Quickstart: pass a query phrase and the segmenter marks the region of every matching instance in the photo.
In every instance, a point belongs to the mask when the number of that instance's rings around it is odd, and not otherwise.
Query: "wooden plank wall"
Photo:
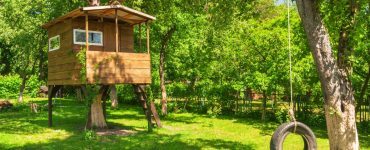
[[[75,53],[72,49],[73,34],[71,30],[72,30],[72,20],[67,20],[57,24],[53,26],[48,29],[48,37],[50,38],[60,34],[60,49],[48,52],[48,85],[71,85],[82,84],[79,78],[80,76],[81,65],[79,63]]]
[[[146,84],[151,83],[150,54],[134,53],[134,33],[133,26],[125,23],[119,25],[120,37],[119,42],[120,48],[118,53],[115,52],[115,24],[111,22],[100,22],[93,18],[94,19],[89,20],[89,30],[99,31],[103,31],[103,46],[90,46],[86,56],[87,60],[86,65],[86,70],[87,82],[91,84],[117,84],[121,83],[134,84]],[[86,45],[79,45],[73,44],[73,29],[85,29],[85,23],[83,18],[75,18],[56,24],[48,29],[49,38],[60,34],[61,45],[59,50],[52,51],[48,53],[48,85],[75,85],[82,84],[81,77],[81,66],[76,56],[76,54]]]
[[[134,53],[134,33],[133,26],[128,25],[126,24],[122,24],[124,25],[120,25],[120,50],[118,51],[123,52]]]
[[[138,53],[120,53],[108,52],[89,51],[87,54],[87,61],[86,65],[87,69],[87,77],[88,83],[105,84],[147,84],[151,83],[150,55],[146,54]]]

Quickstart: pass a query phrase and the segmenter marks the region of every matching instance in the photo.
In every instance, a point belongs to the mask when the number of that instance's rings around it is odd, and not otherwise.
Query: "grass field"
[[[147,124],[141,108],[136,106],[121,105],[118,110],[112,110],[108,109],[108,114],[107,121],[110,128],[129,130],[132,134],[124,136],[115,135],[103,136],[98,136],[93,132],[84,130],[86,115],[86,109],[85,104],[79,103],[71,99],[58,99],[54,111],[54,127],[51,128],[47,127],[47,111],[46,109],[37,114],[32,114],[27,106],[17,106],[15,110],[0,112],[0,149],[71,149],[75,150],[82,149],[173,149],[250,149],[265,150],[269,149],[269,142],[272,134],[278,125],[277,123],[267,122],[245,118],[236,118],[225,116],[211,117],[213,116],[185,113],[171,114],[162,120],[164,127],[160,129],[156,129],[151,134],[146,131]],[[302,139],[296,135],[289,135],[284,144],[285,149],[302,149],[303,145]],[[318,149],[329,150],[326,131],[322,129],[314,129],[318,144]],[[370,149],[370,135],[360,134],[360,138],[362,149]],[[34,99],[33,101],[41,105],[47,104],[46,99]]]

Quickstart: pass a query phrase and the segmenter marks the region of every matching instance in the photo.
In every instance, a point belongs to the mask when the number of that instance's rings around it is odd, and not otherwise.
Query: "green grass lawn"
[[[75,150],[82,149],[185,149],[255,149],[268,150],[271,136],[273,132],[277,127],[278,123],[266,122],[245,118],[236,118],[225,116],[212,117],[212,116],[187,113],[170,114],[166,118],[162,118],[162,123],[164,127],[160,129],[155,128],[153,133],[147,133],[147,123],[140,107],[134,106],[121,105],[118,110],[112,110],[108,109],[108,114],[107,121],[110,128],[124,129],[133,131],[135,134],[124,136],[111,135],[109,136],[97,136],[88,132],[84,131],[84,127],[86,118],[86,109],[85,104],[76,102],[70,99],[58,99],[54,111],[54,127],[50,128],[47,125],[47,110],[45,109],[38,114],[31,114],[28,106],[17,106],[18,110],[6,111],[0,112],[0,149],[71,149]],[[302,139],[298,136],[293,134],[289,135],[283,146],[287,149],[302,149],[303,145]],[[317,137],[318,149],[329,150],[329,146],[325,130],[313,128]],[[360,138],[362,149],[370,149],[370,136],[366,135],[360,134]],[[42,106],[47,103],[46,99],[33,99]]]

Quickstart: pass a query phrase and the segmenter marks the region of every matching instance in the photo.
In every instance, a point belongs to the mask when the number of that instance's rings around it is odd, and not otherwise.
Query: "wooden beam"
[[[147,46],[147,51],[149,55],[150,53],[150,27],[148,22],[146,22],[147,34],[146,33],[147,39],[147,44],[146,42]]]
[[[142,31],[141,24],[139,24],[139,51],[143,50],[142,49],[142,37],[141,37],[142,35]]]
[[[51,91],[53,88],[53,86],[49,86],[48,91],[48,126],[51,127],[52,127],[52,96]]]
[[[57,92],[61,87],[60,85],[51,85],[49,86],[48,87],[48,123],[49,127],[52,127],[52,107],[53,107],[52,103],[52,99],[55,95]]]
[[[116,49],[116,53],[118,53],[119,47],[119,42],[118,44],[119,40],[119,36],[118,33],[119,35],[118,22],[118,18],[117,9],[115,9],[115,39]]]
[[[85,18],[85,29],[86,35],[85,33],[86,37],[86,51],[89,51],[89,41],[88,43],[89,35],[88,31],[89,27],[88,20],[88,15],[86,11]]]
[[[158,114],[156,110],[156,109],[155,105],[153,101],[150,101],[150,108],[153,115],[154,119],[156,123],[159,128],[162,128],[161,122]]]

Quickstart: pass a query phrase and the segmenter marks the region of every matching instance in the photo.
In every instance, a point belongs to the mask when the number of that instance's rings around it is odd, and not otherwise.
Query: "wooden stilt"
[[[48,91],[48,126],[51,127],[52,127],[52,95],[51,97],[52,93],[51,95],[53,88],[53,86],[49,86]]]
[[[62,87],[59,85],[50,85],[48,88],[48,126],[51,127],[52,127],[52,106],[53,108],[52,102],[52,98],[55,96],[56,92]]]

